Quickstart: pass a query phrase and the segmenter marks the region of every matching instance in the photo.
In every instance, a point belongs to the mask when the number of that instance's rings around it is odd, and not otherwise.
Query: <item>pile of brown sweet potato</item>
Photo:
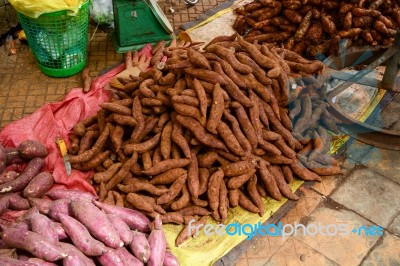
[[[400,23],[400,10],[398,1],[382,0],[364,1],[366,0],[350,1],[294,0],[261,0],[245,4],[245,5],[234,10],[238,15],[233,25],[234,29],[247,40],[251,42],[268,43],[282,43],[286,49],[292,50],[300,54],[314,58],[320,53],[326,56],[339,53],[339,44],[342,43],[342,47],[369,45],[388,45],[392,43]]]
[[[186,224],[193,219],[198,219],[198,223],[204,222],[204,217],[210,215],[217,221],[226,222],[229,208],[239,206],[253,213],[263,214],[266,207],[262,202],[261,197],[298,199],[288,185],[296,177],[306,180],[320,181],[320,175],[330,175],[340,173],[340,168],[334,164],[324,164],[313,161],[313,169],[309,170],[298,160],[297,155],[311,140],[301,142],[291,135],[292,126],[288,108],[288,78],[317,75],[325,69],[321,62],[307,60],[288,50],[269,46],[252,44],[234,36],[218,36],[201,52],[191,48],[157,45],[152,51],[154,55],[160,54],[170,56],[164,64],[156,61],[151,69],[127,80],[119,80],[124,84],[124,88],[117,88],[112,101],[99,104],[102,108],[97,114],[82,121],[76,125],[71,136],[70,160],[74,168],[85,171],[94,169],[96,173],[91,178],[102,202],[136,209],[150,217],[160,215],[164,223]],[[175,242],[179,246],[189,235],[186,228]],[[235,51],[225,47],[228,41]],[[321,149],[317,156],[326,156]]]

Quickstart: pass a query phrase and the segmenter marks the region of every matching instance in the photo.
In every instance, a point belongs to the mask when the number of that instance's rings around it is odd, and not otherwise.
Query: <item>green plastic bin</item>
[[[53,77],[65,77],[73,75],[81,71],[86,66],[88,37],[89,1],[86,1],[81,7],[75,16],[69,16],[67,10],[43,14],[37,18],[33,18],[26,16],[18,12],[18,18],[25,33],[30,47],[38,63],[39,67],[44,74]]]

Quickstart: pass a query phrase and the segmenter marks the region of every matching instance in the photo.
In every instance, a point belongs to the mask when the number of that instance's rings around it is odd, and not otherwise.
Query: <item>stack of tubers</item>
[[[249,3],[235,9],[237,17],[233,25],[234,29],[247,40],[251,42],[257,41],[261,43],[283,43],[285,48],[313,59],[320,54],[326,56],[340,53],[340,47],[347,48],[351,46],[372,45],[390,45],[393,41],[400,23],[400,11],[399,2],[391,0],[386,1],[378,0],[367,1],[363,0],[354,1],[288,0],[277,1],[273,0],[262,0]]]
[[[54,185],[54,178],[51,173],[42,170],[45,161],[44,160],[48,153],[46,147],[40,142],[32,140],[25,140],[19,144],[16,148],[4,147],[0,144],[0,215],[10,210],[20,211],[30,209],[28,198],[40,198]],[[19,171],[22,165],[23,171]]]
[[[187,47],[167,47],[157,45],[153,54],[161,53],[169,57],[164,64],[157,64],[139,76],[124,81],[124,88],[117,88],[110,102],[101,103],[98,113],[78,123],[71,134],[70,160],[74,168],[86,171],[94,169],[96,173],[91,176],[90,180],[96,188],[102,202],[136,209],[153,218],[160,214],[163,223],[187,224],[192,219],[204,224],[204,217],[211,215],[218,223],[227,221],[229,208],[239,206],[251,212],[263,215],[265,208],[261,197],[271,197],[278,201],[284,197],[294,200],[298,199],[289,186],[295,176],[306,181],[321,181],[320,175],[340,174],[340,169],[335,165],[325,165],[318,169],[319,175],[303,166],[296,155],[304,146],[291,134],[292,126],[289,114],[287,85],[289,77],[300,77],[320,74],[325,69],[320,61],[309,61],[286,49],[249,43],[240,37],[232,36],[219,36],[209,43],[203,53]],[[176,246],[181,244],[189,237],[186,227],[176,241]]]
[[[13,222],[0,218],[2,232],[0,241],[3,255],[6,250],[16,250],[15,256],[8,257],[0,256],[0,265],[55,265],[59,262],[67,266],[73,265],[88,266],[100,265],[107,266],[111,265],[124,266],[157,265],[179,266],[178,260],[167,248],[165,235],[162,229],[162,223],[160,217],[156,217],[152,226],[149,219],[141,213],[134,210],[109,205],[96,201],[97,197],[89,193],[74,190],[54,189],[45,194],[50,198],[29,198],[31,208]]]

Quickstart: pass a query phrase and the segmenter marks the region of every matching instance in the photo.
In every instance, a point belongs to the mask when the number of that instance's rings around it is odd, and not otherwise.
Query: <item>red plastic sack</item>
[[[49,153],[45,160],[45,170],[52,172],[56,182],[55,187],[63,187],[85,191],[95,194],[94,188],[87,182],[87,178],[93,172],[81,172],[73,169],[71,175],[67,176],[64,164],[55,141],[58,136],[65,140],[68,147],[70,145],[68,136],[75,124],[87,117],[96,113],[100,108],[98,104],[108,100],[110,95],[104,88],[113,77],[125,69],[124,64],[121,64],[103,75],[93,80],[91,86],[91,90],[85,95],[80,87],[73,89],[65,96],[61,102],[51,103],[46,104],[35,112],[6,126],[0,133],[0,143],[6,147],[16,147],[23,141],[29,139],[39,141],[45,145]],[[148,54],[152,47],[148,45],[140,52]]]

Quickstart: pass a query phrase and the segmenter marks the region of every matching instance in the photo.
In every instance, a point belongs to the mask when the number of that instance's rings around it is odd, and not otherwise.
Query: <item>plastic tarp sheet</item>
[[[57,184],[68,188],[88,191],[95,193],[94,189],[86,180],[90,172],[81,172],[73,169],[71,175],[67,176],[63,160],[56,145],[55,140],[58,136],[64,139],[69,147],[68,135],[76,123],[85,118],[97,112],[100,108],[97,104],[109,100],[109,93],[102,89],[102,85],[111,78],[109,73],[108,73],[95,81],[98,85],[93,86],[92,90],[86,94],[83,93],[81,88],[72,89],[60,102],[46,104],[33,113],[17,121],[8,124],[0,133],[0,143],[6,147],[16,147],[23,141],[27,139],[35,140],[39,141],[45,145],[49,153],[45,160],[45,170],[52,172]]]
[[[68,14],[72,16],[77,13],[82,4],[88,0],[9,0],[12,6],[19,12],[29,17],[33,18],[37,18],[41,15],[46,13],[50,13],[65,10],[70,11]]]

